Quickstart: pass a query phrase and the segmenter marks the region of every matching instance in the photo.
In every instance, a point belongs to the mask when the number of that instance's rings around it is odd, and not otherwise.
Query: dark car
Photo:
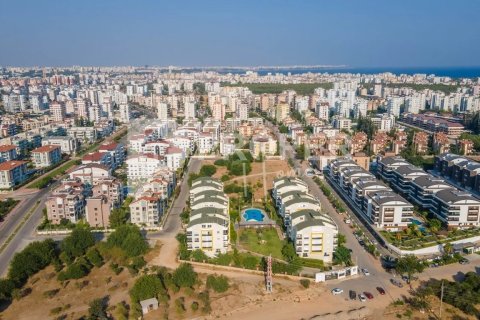
[[[463,258],[458,262],[463,265],[468,264],[469,264],[469,260],[465,258]]]
[[[377,290],[381,295],[385,295],[386,292],[385,291],[382,287],[378,287],[376,288]]]
[[[374,298],[373,294],[369,292],[364,292],[364,294],[369,300]]]
[[[351,300],[356,300],[356,295],[357,297],[356,291],[352,290],[349,291],[349,296]]]

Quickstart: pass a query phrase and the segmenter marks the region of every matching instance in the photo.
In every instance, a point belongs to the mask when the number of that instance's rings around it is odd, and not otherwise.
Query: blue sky
[[[111,0],[54,1],[50,0],[0,0],[0,65],[40,66],[85,65],[180,65],[185,66],[246,65],[339,64],[356,67],[463,66],[480,66],[480,0],[401,0],[396,1],[358,0],[236,0],[133,1]]]

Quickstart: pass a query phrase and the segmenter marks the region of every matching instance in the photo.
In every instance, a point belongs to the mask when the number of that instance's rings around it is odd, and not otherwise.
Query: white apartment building
[[[126,160],[127,166],[127,175],[128,179],[136,180],[139,179],[147,179],[153,176],[155,172],[159,169],[164,166],[164,162],[165,162],[163,157],[151,154],[143,154],[130,157]]]
[[[291,224],[288,230],[288,235],[294,244],[296,252],[298,256],[307,258],[320,259],[327,263],[331,263],[333,258],[333,253],[337,247],[338,227],[329,215],[313,210],[300,210],[291,214]]]
[[[76,139],[69,136],[47,136],[42,139],[42,146],[50,145],[59,146],[61,150],[62,153],[69,154],[73,154],[77,151],[78,145],[78,143]]]

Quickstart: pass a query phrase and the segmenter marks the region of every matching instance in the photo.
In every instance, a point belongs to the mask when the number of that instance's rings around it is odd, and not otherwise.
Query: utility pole
[[[440,307],[439,318],[441,320],[442,318],[442,311],[443,303],[444,287],[444,282],[442,279],[441,288]]]

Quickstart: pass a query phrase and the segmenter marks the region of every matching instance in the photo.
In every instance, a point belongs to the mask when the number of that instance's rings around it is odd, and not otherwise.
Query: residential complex
[[[413,205],[384,184],[376,179],[374,175],[360,166],[350,158],[338,158],[330,163],[328,167],[328,174],[332,182],[336,184],[337,188],[348,198],[358,212],[377,228],[392,231],[397,231],[405,228],[410,224],[413,217]]]
[[[379,157],[377,160],[377,175],[383,180],[391,185],[393,189],[404,196],[414,204],[429,211],[434,216],[450,228],[465,228],[476,227],[480,225],[480,199],[476,198],[471,193],[456,188],[445,181],[430,174],[419,168],[412,165],[400,157]]]

